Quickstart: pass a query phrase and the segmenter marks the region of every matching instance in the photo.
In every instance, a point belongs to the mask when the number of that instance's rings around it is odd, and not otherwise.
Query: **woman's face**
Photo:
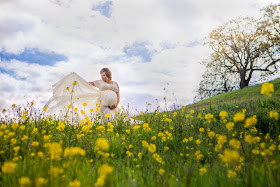
[[[102,80],[106,82],[108,82],[108,78],[105,73],[106,72],[102,72],[101,74],[100,72],[101,78]]]

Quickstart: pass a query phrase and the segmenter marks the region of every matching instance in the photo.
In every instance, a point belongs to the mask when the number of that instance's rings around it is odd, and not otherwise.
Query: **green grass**
[[[260,94],[261,86],[261,84],[260,84],[252,86],[246,87],[243,89],[232,91],[225,93],[212,97],[186,107],[196,109],[208,108],[210,105],[214,107],[220,107],[224,106],[225,107],[234,105],[241,106],[250,106],[255,112],[258,108],[258,105],[262,102],[267,102],[268,99],[267,96],[263,95]],[[269,82],[274,84],[274,89],[275,91],[270,99],[268,100],[275,109],[279,109],[280,107],[280,78],[279,78]]]
[[[94,117],[75,126],[66,121],[47,116],[43,112],[40,118],[32,118],[31,107],[14,108],[21,117],[19,121],[13,121],[5,120],[0,123],[0,186],[38,186],[36,180],[40,177],[46,181],[42,186],[75,186],[71,182],[75,180],[82,186],[94,186],[98,184],[102,186],[198,186],[277,186],[280,182],[280,152],[279,119],[269,117],[272,110],[279,114],[279,79],[272,81],[275,87],[275,91],[271,98],[260,94],[261,85],[254,86],[220,95],[186,107],[176,111],[161,113],[157,111],[138,116],[139,120],[143,120],[138,129],[124,120],[124,115],[112,121],[113,129],[111,125],[100,123]],[[72,157],[65,155],[65,150],[70,147],[81,147],[85,152]],[[108,140],[109,148],[104,150],[106,143],[100,145],[96,144],[99,137]],[[243,113],[245,118],[238,121],[234,120],[234,116],[238,113]],[[20,184],[21,177],[28,177],[27,184]],[[220,111],[226,111],[228,115],[223,120],[220,115]],[[100,172],[100,167],[108,165],[114,170],[107,169]],[[15,170],[5,164],[9,162],[16,164]],[[53,144],[48,143],[59,143],[59,148],[51,149]],[[256,114],[257,121],[253,120],[245,126],[247,120],[254,119]],[[38,146],[34,146],[34,141],[40,142]],[[229,124],[234,124],[233,129],[229,128]],[[50,140],[46,139],[46,135],[51,135]],[[18,152],[14,152],[14,148],[19,148]],[[58,153],[52,158],[52,153]],[[96,183],[101,180],[105,183]],[[65,127],[60,125],[64,123]],[[155,145],[156,149],[152,149]]]

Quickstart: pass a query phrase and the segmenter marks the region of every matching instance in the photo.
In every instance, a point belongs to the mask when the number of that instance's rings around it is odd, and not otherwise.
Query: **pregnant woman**
[[[115,114],[115,110],[119,103],[120,98],[119,93],[119,88],[118,83],[112,80],[112,75],[111,71],[107,68],[102,68],[100,72],[101,78],[103,80],[97,80],[92,82],[88,82],[74,72],[71,73],[56,83],[53,87],[53,95],[50,99],[46,104],[48,114],[54,114],[58,115],[62,117],[70,113],[75,117],[77,116],[81,119],[83,115],[86,116],[91,116],[98,113],[109,118],[109,120],[113,118]]]

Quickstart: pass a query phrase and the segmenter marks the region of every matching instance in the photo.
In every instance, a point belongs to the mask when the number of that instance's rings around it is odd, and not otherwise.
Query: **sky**
[[[29,102],[35,99],[35,107],[41,110],[52,95],[52,85],[71,72],[75,72],[86,80],[91,81],[100,79],[99,70],[104,67],[108,67],[112,71],[113,79],[120,85],[120,105],[125,107],[129,104],[131,112],[139,111],[152,110],[158,106],[169,109],[174,105],[187,105],[192,103],[205,69],[206,68],[199,63],[210,55],[211,51],[204,43],[204,39],[212,30],[225,23],[240,16],[261,17],[260,9],[272,3],[280,3],[280,1],[271,0],[152,0],[33,0],[0,0],[0,110],[11,108],[12,104],[25,106]],[[147,102],[153,107],[148,108]]]

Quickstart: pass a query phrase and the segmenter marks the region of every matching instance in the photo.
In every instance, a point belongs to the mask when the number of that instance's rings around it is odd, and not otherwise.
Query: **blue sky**
[[[0,2],[0,91],[0,109],[9,108],[12,104],[25,105],[27,101],[36,100],[36,107],[42,108],[47,101],[52,95],[52,85],[71,72],[75,72],[88,81],[100,79],[99,70],[103,67],[109,67],[113,73],[113,80],[119,82],[121,99],[120,105],[127,106],[128,104],[139,111],[146,109],[146,102],[152,103],[154,109],[159,104],[163,109],[165,102],[162,98],[167,97],[168,107],[176,101],[179,106],[192,103],[205,67],[200,64],[202,60],[208,57],[211,51],[207,46],[203,45],[205,37],[214,29],[226,22],[241,16],[248,16],[257,17],[261,15],[260,9],[276,1],[272,0],[238,0],[234,1],[214,0],[209,1],[201,0],[144,0],[138,1],[124,0],[120,1],[112,0],[55,0],[45,1],[31,0],[27,1],[21,0],[5,0]]]
[[[63,55],[57,54],[53,52],[42,52],[37,49],[25,49],[22,53],[18,54],[8,53],[4,52],[0,52],[0,56],[1,60],[5,61],[9,61],[13,59],[29,63],[34,63],[42,65],[46,65],[53,66],[56,62],[63,61],[67,61],[67,57]]]

